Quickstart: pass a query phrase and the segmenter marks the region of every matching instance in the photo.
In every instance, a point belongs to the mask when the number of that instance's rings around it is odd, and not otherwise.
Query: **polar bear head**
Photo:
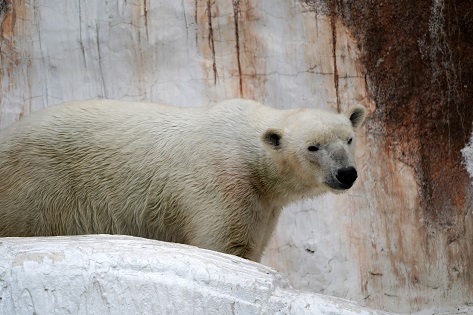
[[[355,133],[364,120],[367,112],[361,104],[352,107],[343,114],[337,114],[311,109],[300,109],[287,112],[278,123],[283,124],[279,127],[266,129],[261,137],[272,158],[272,164],[282,176],[280,180],[286,181],[286,187],[304,195],[315,195],[327,191],[331,191],[335,193],[340,193],[350,188],[358,177],[354,159],[355,139]]]

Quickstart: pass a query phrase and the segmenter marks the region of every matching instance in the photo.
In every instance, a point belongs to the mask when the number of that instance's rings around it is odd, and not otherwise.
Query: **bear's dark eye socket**
[[[354,138],[349,138],[347,142],[349,144],[351,144],[353,139]]]
[[[308,151],[313,152],[315,152],[319,150],[319,147],[312,145],[308,147]]]

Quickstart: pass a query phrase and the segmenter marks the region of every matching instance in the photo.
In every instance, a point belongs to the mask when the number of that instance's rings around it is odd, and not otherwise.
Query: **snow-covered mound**
[[[0,238],[0,314],[101,314],[245,314],[387,314],[382,312],[367,309],[346,300],[292,289],[281,274],[266,266],[232,256],[188,246],[126,236],[92,235],[88,236],[28,238]]]

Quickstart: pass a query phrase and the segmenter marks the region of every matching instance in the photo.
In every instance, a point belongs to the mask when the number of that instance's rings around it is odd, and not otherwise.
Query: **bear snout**
[[[355,168],[350,166],[345,168],[338,169],[336,174],[336,178],[343,187],[341,188],[346,189],[347,189],[351,187],[357,178],[357,172]]]

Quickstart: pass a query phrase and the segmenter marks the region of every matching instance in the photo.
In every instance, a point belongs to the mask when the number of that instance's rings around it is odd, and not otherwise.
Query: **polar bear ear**
[[[277,129],[270,128],[265,131],[262,136],[262,141],[267,145],[274,149],[279,149],[281,146],[282,131]]]
[[[352,125],[355,130],[359,128],[365,119],[366,115],[366,110],[364,106],[360,105],[356,105],[351,107],[350,108],[345,114],[349,119],[350,120]]]

